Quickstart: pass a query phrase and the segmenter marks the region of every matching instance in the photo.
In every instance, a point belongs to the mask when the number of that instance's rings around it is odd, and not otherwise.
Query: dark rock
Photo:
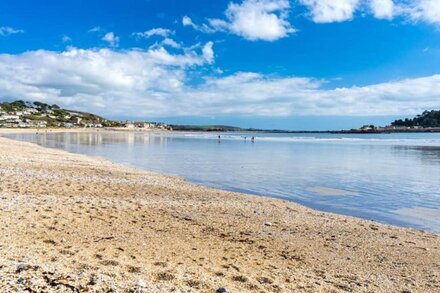
[[[217,293],[226,293],[227,291],[225,288],[221,287],[217,289],[216,292]]]
[[[260,277],[256,279],[258,280],[257,281],[261,284],[272,284],[273,282],[273,280],[269,278],[265,277]]]
[[[89,278],[89,280],[88,285],[92,285],[92,286],[97,284],[97,278],[98,280],[97,276],[93,275],[92,274]]]
[[[19,263],[17,266],[16,272],[19,273],[25,270],[26,269],[26,265],[23,263]]]
[[[235,281],[244,283],[248,281],[248,278],[244,276],[238,275],[239,276],[234,276],[231,278]]]

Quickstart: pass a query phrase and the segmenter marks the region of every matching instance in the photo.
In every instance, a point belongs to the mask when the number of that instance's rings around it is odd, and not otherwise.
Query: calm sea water
[[[418,228],[440,232],[440,134],[373,134],[369,135],[297,134],[213,133],[188,133],[164,134],[100,132],[96,133],[52,133],[7,135],[13,138],[38,144],[43,146],[62,149],[72,152],[107,158],[115,162],[154,171],[181,176],[193,182],[218,188],[286,199],[320,210],[349,215],[391,224]],[[256,136],[255,143],[250,140],[250,136]]]

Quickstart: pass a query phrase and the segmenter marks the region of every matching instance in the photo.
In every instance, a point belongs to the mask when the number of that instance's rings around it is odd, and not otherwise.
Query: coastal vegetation
[[[412,119],[407,118],[403,120],[402,119],[396,120],[390,124],[392,125],[390,126],[403,127],[421,127],[425,128],[436,127],[440,127],[440,110],[434,110],[430,111],[424,111],[422,114],[418,115]]]
[[[51,105],[39,101],[31,102],[19,100],[11,102],[4,102],[0,103],[0,127],[9,128],[41,128],[52,127],[75,128],[86,128],[118,127],[137,128],[167,129],[167,125],[160,123],[135,122],[110,120],[95,114],[74,110],[64,109],[55,104]]]
[[[33,102],[29,102],[21,100],[18,100],[10,103],[6,102],[0,103],[0,127],[24,128],[33,127],[64,127],[68,128],[75,127],[103,127],[113,125],[112,121],[106,119],[97,115],[85,112],[63,109],[59,106],[55,104],[51,105],[39,101]]]

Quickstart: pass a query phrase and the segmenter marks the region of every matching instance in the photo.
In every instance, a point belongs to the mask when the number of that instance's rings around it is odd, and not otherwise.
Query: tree
[[[405,120],[400,119],[395,121],[391,123],[392,126],[405,127],[413,127],[417,126],[426,128],[433,127],[440,127],[440,110],[433,110],[431,111],[424,111],[421,115],[417,115],[415,118],[411,119],[406,118]]]
[[[21,109],[25,108],[26,107],[26,103],[22,100],[18,100],[13,102],[12,101],[11,105],[16,108]]]
[[[48,104],[37,101],[36,100],[33,104],[36,106],[38,107],[36,108],[43,109],[48,109],[49,107],[49,105]]]

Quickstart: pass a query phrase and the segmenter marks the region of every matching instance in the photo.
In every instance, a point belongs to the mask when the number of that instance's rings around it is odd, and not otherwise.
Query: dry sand
[[[220,288],[233,292],[440,292],[440,236],[431,233],[382,225],[358,219],[315,211],[290,202],[211,189],[189,183],[181,179],[129,168],[101,159],[45,148],[0,137],[0,292],[47,292],[215,292]]]

